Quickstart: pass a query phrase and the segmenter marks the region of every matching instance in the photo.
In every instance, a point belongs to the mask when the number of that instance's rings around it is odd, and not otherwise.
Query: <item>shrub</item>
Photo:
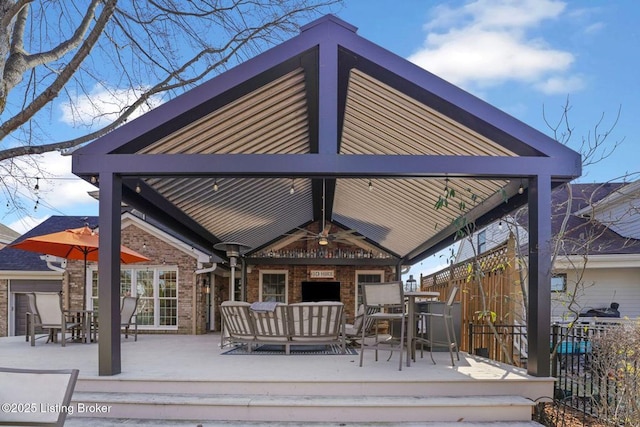
[[[613,426],[640,426],[640,321],[617,324],[603,330],[592,337],[593,354],[592,359],[592,374],[598,387],[593,396],[593,406],[597,411],[599,419]]]

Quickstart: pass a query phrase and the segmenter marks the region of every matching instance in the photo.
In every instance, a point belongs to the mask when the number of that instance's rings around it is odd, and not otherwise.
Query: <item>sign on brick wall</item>
[[[311,270],[310,273],[310,278],[334,278],[335,276],[335,270]]]

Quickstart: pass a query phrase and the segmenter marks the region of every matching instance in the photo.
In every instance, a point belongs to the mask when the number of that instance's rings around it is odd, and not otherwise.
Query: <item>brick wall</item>
[[[340,299],[345,305],[345,309],[348,318],[352,318],[355,310],[355,285],[356,271],[370,271],[372,270],[384,272],[384,280],[395,280],[395,274],[392,266],[363,266],[365,265],[351,266],[321,265],[283,265],[251,265],[251,272],[247,274],[247,302],[254,302],[259,300],[259,294],[260,272],[266,270],[282,270],[288,272],[288,303],[294,303],[302,301],[301,283],[304,281],[336,281],[340,282]],[[334,278],[330,279],[310,279],[310,270],[330,270],[335,272]]]
[[[122,230],[121,239],[122,244],[148,257],[150,261],[133,265],[177,266],[178,272],[178,329],[177,334],[200,334],[205,333],[205,291],[203,286],[195,286],[202,282],[201,278],[196,279],[197,259],[134,225],[129,225]],[[67,273],[66,278],[63,282],[63,297],[70,308],[78,309],[82,307],[83,260],[69,260],[67,266]],[[177,333],[173,330],[143,331],[139,333]],[[98,263],[89,262],[90,266]]]

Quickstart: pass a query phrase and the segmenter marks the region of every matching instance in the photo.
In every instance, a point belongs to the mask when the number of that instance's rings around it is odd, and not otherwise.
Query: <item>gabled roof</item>
[[[519,186],[527,187],[527,178],[543,173],[556,185],[581,175],[580,156],[552,139],[477,98],[404,59],[358,36],[355,27],[330,15],[303,27],[297,36],[187,92],[73,153],[73,172],[91,182],[103,171],[123,176],[122,200],[207,248],[221,241],[243,242],[257,251],[292,230],[325,218],[343,228],[354,229],[374,245],[396,256],[395,262],[411,264],[452,243],[455,229],[451,221],[460,214],[458,201],[465,204],[469,218],[483,224],[526,202],[527,196],[518,193]],[[433,207],[446,188],[455,190],[459,197],[441,210]]]
[[[590,206],[596,206],[602,201],[610,197],[626,185],[622,183],[595,183],[593,184],[571,184],[571,194],[568,186],[562,186],[556,189],[552,195],[553,210],[552,219],[552,230],[556,237],[562,228],[563,222],[566,218],[564,241],[561,250],[561,255],[579,255],[587,253],[591,255],[624,254],[640,254],[640,240],[622,236],[614,231],[610,226],[586,215]],[[572,213],[567,219],[566,212],[569,207]],[[616,221],[615,217],[611,219],[612,223]],[[571,205],[567,205],[570,199]]]
[[[41,254],[8,247],[0,249],[0,271],[51,271],[47,266],[46,262],[40,259]],[[82,227],[85,224],[92,228],[98,227],[98,216],[52,216],[15,240],[16,243],[30,237],[52,233],[69,229]],[[138,218],[137,225],[148,224],[150,227],[145,228],[147,232],[153,233],[155,228],[165,235],[160,238],[166,240],[174,240],[180,242],[186,247],[188,246],[192,248],[193,256],[200,259],[202,255],[198,256],[198,253],[210,254],[211,250],[207,248],[202,248],[178,235],[173,231],[158,223],[152,219],[141,218],[125,211],[122,215]],[[220,258],[214,256],[208,260],[202,262],[222,262]]]

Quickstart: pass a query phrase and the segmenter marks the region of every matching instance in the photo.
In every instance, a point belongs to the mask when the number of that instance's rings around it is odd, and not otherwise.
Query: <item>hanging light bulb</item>
[[[34,192],[37,193],[38,193],[40,188],[39,187],[39,179],[40,178],[36,177],[36,183],[34,187]]]
[[[503,225],[502,220],[500,220],[498,226],[498,227],[501,231],[503,229]]]
[[[217,178],[215,181],[214,179],[213,190],[215,192],[217,192],[219,188],[217,182]]]
[[[137,183],[135,188],[135,192],[139,194],[140,192],[141,194],[141,188],[139,183]]]
[[[525,193],[524,192],[524,188],[522,184],[523,183],[521,183],[518,189],[518,193],[521,194]]]
[[[368,189],[370,192],[373,191],[373,187],[372,182],[373,181],[369,180],[368,185]]]
[[[295,192],[294,183],[294,179],[293,178],[291,182],[291,186],[289,192],[292,196]]]
[[[94,184],[97,182],[97,177],[95,176],[91,176],[90,181],[93,185]]]

